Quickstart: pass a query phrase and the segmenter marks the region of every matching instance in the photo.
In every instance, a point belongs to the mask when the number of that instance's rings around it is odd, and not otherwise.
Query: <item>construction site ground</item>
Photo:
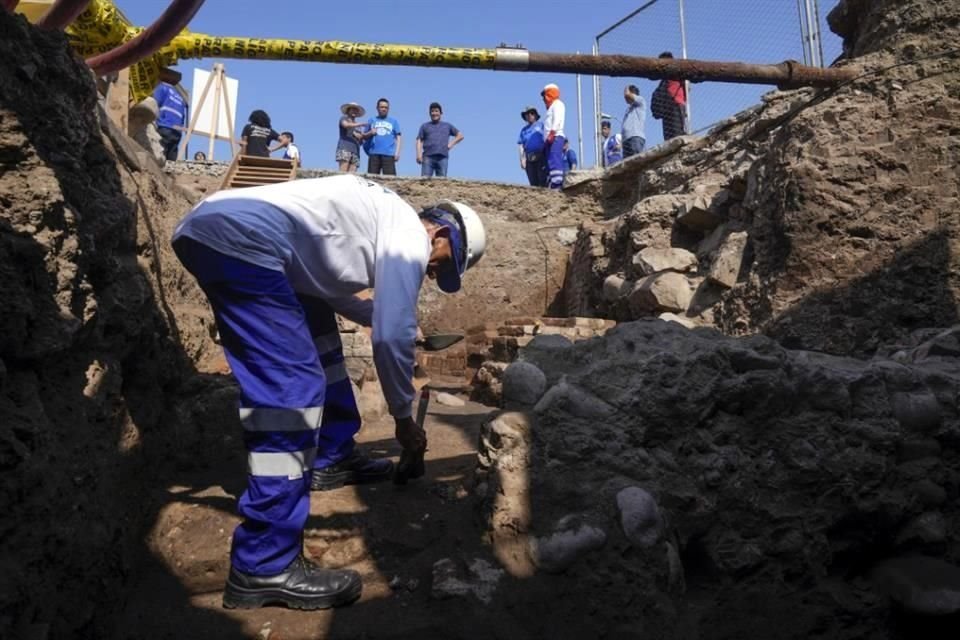
[[[221,607],[222,589],[228,567],[227,554],[233,529],[239,521],[234,504],[245,485],[245,457],[239,444],[228,432],[223,435],[224,445],[159,489],[156,495],[158,517],[146,543],[155,556],[130,590],[131,597],[121,616],[119,639],[204,638],[208,640],[251,638],[286,640],[321,638],[506,638],[545,637],[529,631],[498,596],[489,608],[474,598],[431,596],[433,564],[446,558],[491,558],[473,514],[474,501],[469,499],[480,424],[492,408],[467,400],[455,379],[435,381],[434,390],[454,394],[466,402],[462,408],[432,402],[425,425],[429,438],[426,476],[405,486],[384,483],[311,493],[311,512],[304,543],[306,554],[326,567],[351,568],[361,572],[365,584],[361,599],[348,607],[311,612],[272,607],[255,610],[226,610]],[[386,417],[365,423],[357,440],[366,454],[398,460],[400,450],[393,436],[393,420]]]

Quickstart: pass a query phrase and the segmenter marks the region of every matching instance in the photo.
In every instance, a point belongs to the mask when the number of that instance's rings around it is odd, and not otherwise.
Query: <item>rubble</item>
[[[943,497],[952,495],[960,453],[960,359],[931,356],[905,364],[883,357],[865,360],[785,349],[766,337],[729,338],[712,329],[691,331],[673,322],[644,320],[617,325],[602,338],[552,348],[533,342],[520,353],[523,361],[537,364],[548,376],[548,389],[527,418],[505,413],[491,419],[481,440],[479,475],[486,489],[478,498],[494,544],[518,566],[516,547],[526,544],[534,567],[544,571],[576,570],[580,589],[612,594],[610,573],[635,576],[638,610],[683,593],[684,583],[694,575],[699,593],[708,595],[701,615],[749,620],[753,604],[723,597],[731,580],[742,593],[766,593],[799,613],[797,634],[810,633],[824,607],[813,603],[829,590],[848,603],[845,610],[861,631],[876,626],[876,610],[856,583],[809,582],[807,577],[841,573],[849,567],[880,565],[894,552],[939,553],[960,543],[950,524],[960,517],[960,508]],[[894,595],[917,611],[949,611],[949,588],[928,591],[925,582]],[[913,344],[914,354],[960,334],[959,326]],[[680,619],[666,613],[657,623],[675,629]]]

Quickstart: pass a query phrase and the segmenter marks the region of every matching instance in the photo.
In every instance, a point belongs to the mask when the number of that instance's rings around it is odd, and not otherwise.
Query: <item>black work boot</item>
[[[355,450],[349,457],[333,465],[320,469],[314,469],[312,473],[311,489],[317,491],[323,491],[335,489],[345,485],[375,483],[385,481],[391,477],[394,466],[392,461],[385,459],[376,459],[370,458]]]
[[[301,554],[282,573],[272,576],[252,576],[231,568],[223,597],[223,607],[230,609],[236,608],[249,609],[272,605],[283,604],[290,608],[305,610],[325,609],[350,603],[359,598],[362,588],[361,576],[354,570],[333,570],[320,568]]]

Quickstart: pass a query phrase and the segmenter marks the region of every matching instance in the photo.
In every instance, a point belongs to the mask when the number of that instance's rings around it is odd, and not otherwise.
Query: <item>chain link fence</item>
[[[649,0],[595,37],[595,53],[655,57],[668,50],[676,58],[755,63],[776,63],[790,59],[817,66],[828,65],[841,53],[840,39],[831,33],[826,24],[826,13],[835,5],[835,0],[824,0],[822,8],[819,0]],[[761,96],[774,87],[705,82],[688,85],[688,132],[703,132],[719,121],[759,102]],[[626,106],[623,93],[626,86],[632,84],[638,87],[646,105],[646,149],[663,142],[662,124],[650,116],[650,99],[659,82],[638,78],[608,78],[594,77],[594,95],[597,137],[596,158],[600,165],[599,121],[610,120],[614,131],[619,131]]]

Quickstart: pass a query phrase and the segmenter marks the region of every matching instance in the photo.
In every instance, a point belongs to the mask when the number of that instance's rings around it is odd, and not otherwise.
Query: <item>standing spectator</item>
[[[631,84],[624,89],[624,98],[628,105],[622,123],[622,139],[623,157],[627,158],[642,152],[645,146],[645,102],[636,86]]]
[[[604,139],[603,150],[604,166],[608,167],[622,160],[622,139],[620,134],[611,135],[611,123],[607,120],[601,121],[601,134]]]
[[[569,146],[569,140],[564,140],[563,147],[563,156],[565,172],[566,173],[577,169],[578,163],[577,153]]]
[[[158,106],[158,115],[156,121],[157,129],[160,137],[165,159],[171,161],[177,160],[179,143],[186,123],[186,114],[187,106],[182,96],[172,84],[165,82],[160,82],[153,94]]]
[[[652,95],[651,102],[651,116],[662,121],[663,137],[664,141],[686,134],[686,90],[684,81],[673,79],[663,79]],[[672,53],[668,51],[660,54],[659,58],[673,59]]]
[[[369,141],[365,147],[369,156],[368,168],[367,172],[373,174],[396,175],[396,162],[399,161],[402,144],[402,136],[398,122],[393,118],[388,116],[389,112],[389,101],[385,98],[380,98],[377,103],[377,117],[369,119],[369,130],[362,135]]]
[[[545,151],[548,173],[548,182],[547,186],[551,189],[562,189],[564,173],[564,155],[563,146],[565,138],[563,129],[565,122],[565,105],[560,99],[560,91],[557,85],[552,83],[545,86],[541,94],[547,109],[544,124],[546,147]]]
[[[340,109],[342,115],[339,121],[339,136],[337,144],[335,157],[340,172],[357,172],[360,161],[360,142],[363,138],[362,130],[368,125],[364,122],[356,121],[366,113],[363,107],[353,101],[342,105]]]
[[[269,143],[279,139],[279,134],[271,128],[271,121],[269,115],[261,110],[255,110],[249,115],[248,122],[241,132],[241,154],[250,156],[269,157],[270,153]]]
[[[447,173],[449,151],[465,137],[454,125],[441,120],[442,108],[438,102],[432,102],[429,107],[430,121],[421,125],[416,140],[416,162],[421,165],[421,176],[431,177],[435,175],[441,177],[446,177]]]
[[[518,146],[520,157],[520,167],[525,170],[530,186],[546,187],[546,166],[544,152],[545,140],[543,124],[540,120],[540,116],[536,108],[528,105],[521,113],[521,117],[527,124],[521,129],[518,140]]]
[[[284,149],[283,159],[293,160],[298,166],[302,166],[301,155],[298,148],[294,143],[294,133],[287,131],[279,133],[279,142],[277,146],[271,149],[271,153],[282,148]]]

